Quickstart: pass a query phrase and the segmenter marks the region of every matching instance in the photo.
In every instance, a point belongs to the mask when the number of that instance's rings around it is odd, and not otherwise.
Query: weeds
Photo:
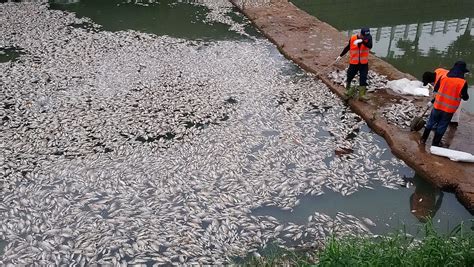
[[[465,266],[474,266],[474,236],[472,231],[465,232],[462,224],[458,226],[448,234],[439,234],[430,222],[421,229],[423,238],[417,239],[402,230],[386,236],[366,237],[350,237],[338,238],[332,237],[326,242],[326,246],[319,251],[303,252],[286,251],[281,249],[272,252],[262,257],[253,257],[245,264],[251,266],[366,266],[454,266],[458,267]]]

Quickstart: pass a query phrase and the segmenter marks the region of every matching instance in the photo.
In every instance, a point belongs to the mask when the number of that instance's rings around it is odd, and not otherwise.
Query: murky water
[[[462,59],[466,61],[472,73],[474,67],[474,13],[473,2],[469,0],[463,0],[452,3],[440,0],[429,1],[423,0],[392,0],[384,1],[370,0],[361,2],[342,0],[321,0],[317,1],[305,0],[292,0],[293,3],[307,12],[332,25],[348,36],[365,27],[370,27],[374,40],[373,52],[402,71],[409,73],[420,79],[424,71],[431,71],[439,67],[451,68],[455,61]],[[474,114],[474,96],[468,102],[463,104],[463,109]],[[474,95],[474,77],[471,73],[467,78],[470,94]]]
[[[416,234],[421,223],[426,221],[427,216],[432,217],[435,226],[445,233],[461,222],[466,222],[473,217],[465,208],[460,205],[453,193],[443,192],[421,178],[409,166],[398,170],[404,177],[405,183],[401,185],[395,190],[378,185],[375,190],[363,189],[349,196],[343,196],[337,192],[326,191],[322,196],[302,196],[300,205],[291,210],[285,210],[275,207],[263,207],[255,210],[255,215],[271,215],[285,222],[304,223],[310,215],[317,211],[333,216],[339,211],[359,217],[370,218],[375,224],[370,230],[377,234],[381,234],[405,228],[411,233]],[[370,156],[374,160],[390,160],[394,155],[388,150],[378,157]],[[388,148],[383,138],[373,133],[374,142]],[[355,137],[360,133],[372,133],[366,125],[355,133]],[[330,133],[316,127],[321,136],[330,135]],[[327,158],[328,163],[333,159]]]
[[[472,19],[462,19],[474,15],[471,9],[467,8],[468,1],[461,1],[460,6],[464,4],[466,8],[456,7],[445,14],[440,18],[446,18],[449,23],[444,25],[441,31],[437,28],[426,34],[429,23],[439,25],[439,23],[429,21],[439,17],[427,14],[439,14],[444,5],[430,5],[432,13],[413,13],[413,8],[398,8],[397,12],[387,13],[385,8],[382,22],[375,17],[379,13],[377,8],[382,9],[388,6],[384,4],[364,3],[374,16],[363,16],[363,21],[359,20],[360,16],[351,16],[348,10],[359,5],[350,1],[316,1],[305,1],[295,0],[295,4],[312,13],[325,20],[344,31],[350,31],[366,25],[379,27],[373,30],[376,43],[373,50],[378,55],[385,58],[391,63],[403,70],[409,71],[415,75],[424,70],[416,60],[426,62],[426,66],[437,61],[450,62],[450,58],[446,56],[446,50],[463,37],[472,41],[471,32],[469,24]],[[95,1],[89,0],[59,1],[50,1],[51,8],[73,12],[79,17],[88,17],[101,26],[103,30],[117,31],[130,29],[160,35],[167,35],[184,38],[208,40],[209,41],[225,39],[246,40],[245,36],[229,30],[229,26],[221,23],[205,23],[204,20],[209,9],[203,6],[198,6],[182,1],[167,0],[157,1],[133,1],[111,0]],[[268,212],[281,219],[296,222],[306,220],[307,216],[315,211],[334,213],[341,211],[376,219],[378,223],[374,230],[380,234],[402,223],[412,225],[419,221],[412,211],[415,204],[412,196],[421,190],[427,194],[439,196],[440,191],[423,181],[408,167],[404,170],[400,170],[406,178],[410,186],[394,190],[388,189],[381,186],[373,190],[362,190],[348,197],[344,197],[337,193],[329,192],[323,196],[302,198],[301,204],[292,212],[266,208],[256,211],[256,214]],[[452,193],[443,193],[444,197],[437,197],[439,201],[434,203],[429,197],[430,204],[423,207],[434,216],[435,221],[443,226],[454,225],[472,216],[459,204]],[[404,52],[400,43],[405,39],[413,37],[415,33],[420,43],[432,43],[432,39],[441,40],[444,45],[439,44],[435,51],[427,49],[419,49],[415,59],[410,57],[410,51]],[[389,159],[393,157],[383,139],[374,133],[375,141],[388,150],[378,160]],[[472,46],[468,46],[469,42],[461,42],[452,53],[457,54],[467,51],[472,51]],[[301,72],[294,64],[286,64],[283,73],[296,75]],[[232,17],[240,23],[246,20],[233,9]],[[417,31],[403,20],[423,26],[424,31]],[[245,31],[254,36],[261,37],[256,30],[248,26]],[[273,57],[281,56],[276,48],[269,47]],[[384,44],[391,41],[392,44],[384,54]],[[400,37],[400,25],[408,25],[408,32],[406,26]],[[393,37],[385,31],[396,28]],[[319,135],[331,135],[328,132],[320,129]],[[362,131],[371,132],[366,126]],[[345,16],[341,16],[341,9]],[[393,8],[401,6],[397,4]],[[426,50],[430,53],[422,53]],[[417,18],[412,18],[416,14]]]
[[[11,61],[15,61],[22,53],[22,50],[18,48],[12,47],[6,47],[4,48],[0,48],[0,63]]]
[[[135,242],[137,230],[149,236],[148,222],[173,237],[167,243],[175,260],[183,244],[173,245],[176,233],[188,232],[192,235],[203,230],[208,231],[216,220],[203,221],[196,232],[184,227],[192,214],[187,210],[192,204],[213,216],[225,217],[222,225],[234,217],[217,212],[226,211],[239,212],[243,205],[260,206],[238,217],[248,221],[248,215],[272,216],[283,223],[305,224],[312,213],[319,212],[333,217],[339,212],[370,219],[376,224],[368,228],[375,233],[383,233],[399,228],[402,224],[415,225],[426,216],[434,216],[435,223],[442,231],[472,217],[457,201],[452,193],[443,193],[416,177],[413,170],[396,161],[382,138],[375,134],[360,120],[354,119],[349,111],[331,96],[326,96],[329,102],[306,104],[319,96],[305,94],[305,88],[295,88],[294,84],[268,80],[267,76],[296,81],[307,79],[302,71],[282,56],[275,47],[267,43],[255,43],[259,53],[259,62],[246,59],[248,53],[256,53],[251,48],[253,38],[261,38],[254,30],[246,28],[245,35],[239,34],[231,24],[202,22],[207,15],[204,7],[164,0],[147,6],[114,1],[75,1],[71,3],[55,4],[52,8],[77,12],[78,16],[91,17],[93,22],[103,26],[99,30],[114,31],[131,29],[155,34],[205,40],[197,44],[181,45],[183,55],[170,48],[169,53],[181,55],[174,57],[164,55],[158,62],[177,58],[186,63],[182,71],[173,69],[160,76],[164,79],[213,77],[220,84],[230,84],[222,88],[225,102],[233,107],[215,122],[195,127],[206,130],[193,136],[194,140],[181,141],[176,138],[162,138],[177,145],[158,151],[152,148],[159,140],[138,137],[135,149],[126,160],[113,157],[122,150],[111,142],[109,150],[80,158],[54,157],[54,161],[45,161],[46,169],[51,171],[47,179],[54,179],[59,194],[46,198],[48,205],[51,197],[59,207],[73,199],[63,215],[42,219],[57,222],[55,226],[63,228],[64,217],[71,219],[72,212],[83,214],[84,225],[106,222],[132,236],[127,242]],[[137,54],[127,59],[103,57],[105,64],[100,66],[101,77],[89,80],[91,88],[112,82],[114,89],[129,86],[122,77],[129,74],[127,80],[141,79],[137,73],[152,80],[155,76],[148,66],[154,63],[146,53],[134,50]],[[298,179],[305,176],[319,179],[317,173],[330,170],[336,184],[339,176],[350,181],[336,188],[332,185],[308,185]],[[169,12],[157,17],[144,15],[138,26],[130,19],[119,23],[113,13],[100,16],[119,5],[124,18],[140,9],[141,14],[155,14],[161,7]],[[283,191],[267,200],[267,190],[255,183],[265,181],[264,186],[271,185],[278,179],[285,180],[291,193],[287,196]],[[87,230],[80,223],[76,230],[88,238],[100,238],[109,233],[98,228]],[[41,185],[42,179],[36,181],[42,191],[32,194],[31,207],[45,205],[41,193],[52,189]],[[334,150],[335,139],[343,144],[353,144],[353,154],[337,156]],[[172,28],[167,13],[179,18],[183,11],[182,25],[200,24],[198,28]],[[132,217],[138,221],[136,226],[123,216],[124,222],[110,215],[112,210],[128,215],[131,205],[133,209]],[[293,193],[294,188],[313,186],[321,195]],[[359,186],[353,185],[355,175],[362,175],[368,182]],[[214,236],[227,238],[229,228],[219,227],[223,232],[211,232]],[[271,58],[272,68],[277,68],[278,76],[273,72],[267,73],[267,58]],[[230,66],[226,69],[220,64],[208,64],[209,58]],[[343,123],[355,128],[340,134]],[[112,122],[123,115],[113,112],[108,119]],[[246,22],[239,14],[232,14],[237,23]],[[377,165],[375,170],[366,173],[366,165]],[[0,236],[0,254],[7,243]],[[91,181],[81,180],[89,174],[96,175]],[[177,202],[170,204],[160,198],[173,198]],[[82,199],[86,204],[76,202],[84,195],[94,200]],[[71,26],[90,29],[92,25],[86,24]],[[221,208],[223,199],[235,198]],[[343,196],[352,186],[357,192]],[[101,101],[88,99],[77,106],[93,100],[95,106]],[[294,207],[284,210],[271,205]],[[215,43],[222,39],[230,40],[230,43]],[[198,64],[199,68],[186,68],[190,64]],[[33,83],[43,85],[43,80],[35,79]],[[208,53],[206,59],[199,57],[199,53]],[[108,131],[109,139],[120,139],[111,136],[114,132]],[[249,63],[242,67],[239,58]],[[216,177],[215,182],[207,180],[209,176]],[[176,208],[183,207],[182,212],[174,213]],[[399,177],[404,177],[405,182],[397,183]],[[204,198],[191,199],[202,193]],[[110,100],[112,106],[123,106]],[[234,54],[228,47],[239,49]],[[104,105],[103,115],[109,109]],[[104,66],[113,73],[103,71]],[[253,198],[254,194],[266,198]],[[228,186],[239,182],[235,188]],[[76,224],[75,219],[66,224]],[[65,67],[60,73],[68,73]],[[58,102],[61,97],[54,95]],[[170,47],[178,45],[170,42]],[[358,172],[360,166],[364,173]],[[264,231],[274,232],[272,228]]]
[[[90,0],[82,0],[80,1],[50,1],[52,9],[66,10],[75,13],[80,17],[87,17],[93,19],[95,23],[100,24],[104,30],[112,31],[125,30],[130,29],[160,35],[167,35],[175,37],[190,39],[218,40],[231,39],[242,39],[246,37],[229,30],[229,26],[219,22],[212,23],[212,26],[205,21],[209,10],[206,6],[200,6],[189,3],[199,3],[199,1],[178,1],[174,0],[142,1],[104,0],[100,1]],[[235,21],[240,22],[244,21],[242,15],[234,11],[231,16]],[[250,34],[256,34],[256,32],[251,26],[244,29]]]

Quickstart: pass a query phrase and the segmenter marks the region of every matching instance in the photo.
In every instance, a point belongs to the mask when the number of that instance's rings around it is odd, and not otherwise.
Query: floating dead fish
[[[86,22],[95,25],[89,18],[77,18],[71,13],[49,10],[46,5],[35,3],[1,3],[0,12],[5,18],[0,25],[0,47],[22,47],[25,52],[16,62],[0,63],[0,134],[2,150],[0,221],[1,264],[30,265],[37,263],[42,265],[195,264],[223,264],[273,243],[290,248],[320,246],[328,235],[370,234],[363,220],[342,212],[333,217],[320,213],[313,213],[304,224],[284,223],[271,216],[254,216],[253,209],[271,205],[291,212],[304,195],[320,195],[328,191],[349,195],[380,182],[393,189],[403,180],[398,170],[406,165],[398,159],[378,160],[371,156],[390,153],[384,145],[374,141],[374,135],[360,117],[350,111],[325,85],[301,71],[291,74],[286,73],[295,66],[276,52],[274,46],[265,39],[208,42],[186,40],[131,31],[110,32],[77,28],[70,25]],[[335,158],[334,153],[340,147],[352,153]]]

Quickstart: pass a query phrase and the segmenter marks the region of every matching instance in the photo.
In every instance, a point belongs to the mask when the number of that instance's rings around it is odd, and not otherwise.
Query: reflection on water
[[[210,39],[214,40],[231,39],[243,39],[242,35],[230,30],[230,26],[225,24],[216,22],[210,23],[205,21],[209,10],[206,6],[192,4],[201,2],[211,3],[213,7],[229,7],[228,1],[188,0],[184,1],[180,0],[138,0],[128,1],[120,0],[50,0],[50,7],[54,9],[64,10],[76,13],[80,17],[87,17],[92,19],[96,23],[102,26],[104,30],[113,31],[125,30],[129,29],[161,35],[167,35],[175,37],[190,39]],[[243,20],[243,16],[235,14],[229,14],[234,21],[239,23]],[[246,29],[251,35],[256,32],[247,27]]]
[[[15,61],[22,53],[23,55],[22,49],[14,47],[9,47],[1,48],[0,46],[0,63],[2,63],[10,61]]]
[[[369,0],[363,2],[342,0],[331,1],[325,0],[316,1],[306,0],[291,0],[298,6],[313,15],[331,24],[349,36],[364,26],[370,27],[374,37],[374,46],[372,50],[376,55],[384,59],[402,71],[409,73],[420,79],[423,72],[433,70],[438,67],[451,68],[455,61],[462,59],[466,61],[470,70],[474,69],[474,36],[473,26],[474,10],[472,1],[460,0],[454,4],[438,0],[428,1],[424,0],[402,1],[389,0],[385,1]],[[466,77],[470,87],[471,100],[463,106],[463,110],[474,113],[474,77],[471,75]],[[361,16],[352,10],[371,10]]]
[[[451,68],[454,62],[460,59],[466,60],[469,69],[473,69],[474,65],[474,41],[472,25],[473,18],[464,18],[444,21],[436,21],[425,23],[398,25],[373,29],[375,40],[373,51],[376,55],[383,58],[390,63],[401,70],[410,73],[420,79],[423,72],[427,71],[431,71],[438,67]],[[474,113],[474,101],[472,100],[462,107],[469,112]],[[474,80],[472,76],[467,76],[467,80],[470,85],[471,94],[474,94]],[[350,30],[346,32],[351,35],[355,30]]]
[[[416,176],[411,180],[415,188],[413,193],[410,197],[410,208],[411,212],[420,222],[424,223],[428,221],[436,215],[441,206],[444,194],[443,192],[427,182],[418,176]]]
[[[307,218],[316,211],[332,216],[336,216],[337,212],[341,212],[353,215],[359,218],[370,218],[376,225],[367,225],[373,234],[382,234],[404,228],[410,233],[415,234],[419,233],[419,226],[421,222],[426,222],[428,218],[432,218],[434,226],[442,232],[448,232],[462,221],[467,222],[472,216],[468,211],[460,206],[454,194],[450,193],[444,193],[423,180],[417,174],[412,178],[407,178],[407,185],[401,187],[397,190],[389,189],[378,185],[374,190],[364,189],[348,196],[343,196],[338,193],[326,190],[324,195],[316,196],[304,196],[300,198],[300,204],[292,210],[284,210],[271,206],[255,209],[252,215],[271,215],[285,223],[293,222],[299,224],[307,224]]]
[[[309,216],[318,212],[334,217],[339,212],[353,215],[359,218],[370,218],[376,225],[368,226],[373,234],[383,234],[404,228],[412,234],[418,233],[420,222],[426,222],[426,218],[433,218],[434,225],[442,232],[448,232],[455,226],[463,222],[467,222],[472,216],[458,201],[453,193],[444,193],[424,180],[408,167],[398,170],[405,180],[405,184],[400,185],[397,190],[385,187],[380,184],[374,185],[374,189],[362,189],[350,195],[346,196],[328,189],[324,189],[324,195],[308,195],[300,197],[300,204],[291,210],[285,210],[272,206],[261,207],[254,210],[252,215],[261,216],[270,215],[285,223],[306,224]],[[390,159],[394,156],[388,148],[377,160],[385,160]],[[385,144],[384,138],[374,134],[374,142]],[[364,132],[372,132],[365,124],[360,130]],[[323,129],[319,129],[321,135],[328,134]],[[373,154],[370,159],[376,160]]]

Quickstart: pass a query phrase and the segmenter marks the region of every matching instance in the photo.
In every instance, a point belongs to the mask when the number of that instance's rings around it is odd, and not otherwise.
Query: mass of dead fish
[[[253,7],[266,7],[270,5],[272,1],[273,0],[230,0],[230,2],[232,2],[235,4],[240,8]],[[216,0],[218,1],[220,0]]]
[[[243,22],[236,22],[230,15],[242,17],[242,13],[235,12],[234,6],[230,1],[226,0],[182,0],[177,2],[192,4],[205,7],[210,11],[206,13],[206,18],[202,21],[213,26],[214,23],[220,23],[229,26],[229,30],[250,38],[253,39],[254,37],[246,33],[245,27],[251,23],[247,20],[243,20]]]
[[[386,145],[370,132],[360,117],[350,111],[320,82],[298,70],[289,75],[284,70],[295,66],[284,58],[264,39],[208,42],[163,37],[132,31],[107,32],[71,27],[75,23],[93,22],[66,12],[49,10],[46,5],[34,3],[2,3],[0,7],[0,47],[21,47],[25,53],[14,62],[0,63],[0,265],[54,265],[201,264],[223,264],[252,253],[270,243],[285,247],[320,246],[328,235],[369,234],[373,225],[368,218],[359,219],[349,214],[330,216],[316,212],[309,217],[306,224],[284,223],[271,216],[254,216],[253,209],[266,206],[276,206],[290,214],[304,195],[320,195],[329,190],[345,195],[379,184],[396,189],[403,181],[400,169],[407,167],[387,151]],[[342,148],[352,153],[336,156],[335,151]]]
[[[387,87],[388,78],[384,75],[381,75],[375,72],[376,71],[369,70],[367,82],[368,84],[367,88],[369,92],[372,91],[372,92],[376,90],[388,88]],[[335,83],[346,87],[347,75],[347,69],[341,71],[340,70],[336,70],[332,72],[328,73],[328,77]],[[359,86],[359,78],[358,73],[351,82],[351,86]]]
[[[408,128],[414,118],[420,114],[421,108],[415,105],[412,100],[401,100],[400,102],[392,104],[383,108],[382,111],[382,115],[386,118],[389,123],[396,125],[401,128]]]

